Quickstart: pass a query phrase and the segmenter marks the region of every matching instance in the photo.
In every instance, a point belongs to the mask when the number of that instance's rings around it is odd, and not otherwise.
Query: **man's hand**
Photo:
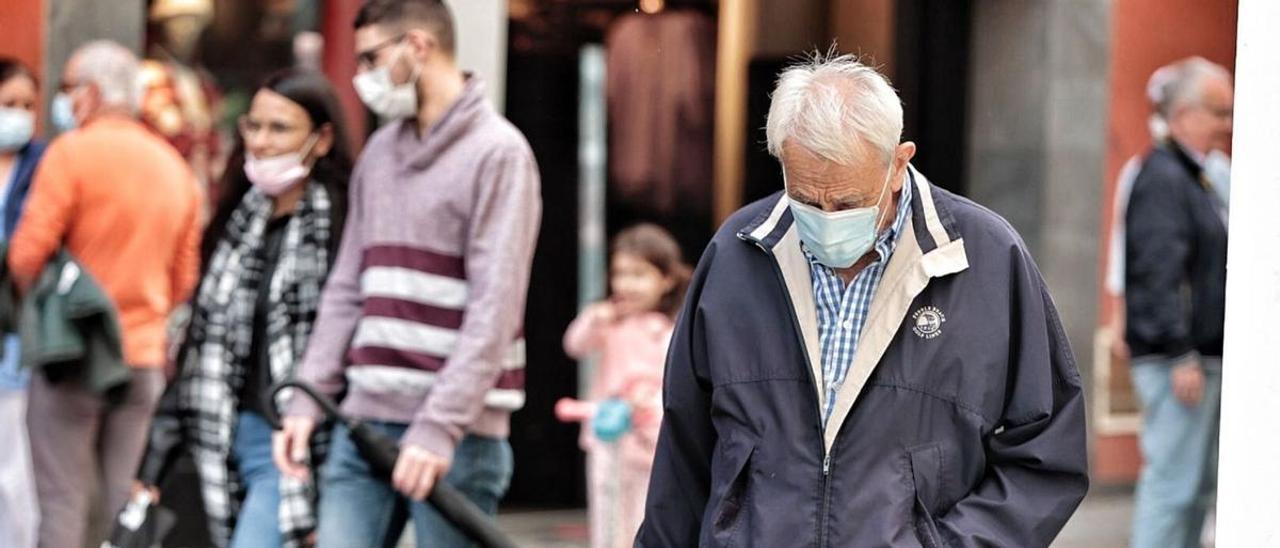
[[[315,427],[315,420],[308,417],[289,416],[282,419],[282,430],[273,434],[272,443],[272,453],[275,464],[283,475],[304,481],[310,473],[306,462],[309,451],[310,439]]]
[[[1173,366],[1171,373],[1172,389],[1178,400],[1187,407],[1195,407],[1201,402],[1204,390],[1204,374],[1197,357],[1190,357]]]
[[[424,501],[431,492],[437,482],[442,480],[451,465],[449,461],[423,448],[414,445],[406,444],[401,446],[401,451],[396,463],[392,477],[392,485],[397,491],[415,501]]]

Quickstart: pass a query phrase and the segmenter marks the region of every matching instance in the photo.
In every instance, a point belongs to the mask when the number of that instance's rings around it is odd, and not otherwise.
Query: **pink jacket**
[[[633,430],[621,440],[626,460],[647,467],[651,464],[662,416],[662,379],[666,353],[674,325],[669,317],[660,313],[646,313],[607,323],[592,314],[583,313],[570,325],[564,337],[564,349],[569,355],[579,359],[592,355],[599,357],[597,369],[589,390],[588,399],[592,403],[615,397],[624,399],[633,405]],[[590,433],[589,417],[585,419],[581,441],[584,450],[591,450],[600,444]]]

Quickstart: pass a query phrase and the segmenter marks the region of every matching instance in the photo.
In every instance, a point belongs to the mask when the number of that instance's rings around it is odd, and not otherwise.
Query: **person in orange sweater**
[[[143,450],[152,412],[164,385],[167,316],[190,295],[197,279],[201,200],[195,177],[174,149],[135,120],[137,59],[129,50],[115,43],[100,41],[81,46],[68,62],[54,107],[54,125],[78,126],[52,142],[37,173],[24,214],[10,243],[9,266],[21,290],[29,288],[57,249],[65,247],[103,288],[117,308],[123,333],[124,358],[134,371],[125,401],[113,405],[75,384],[52,384],[41,375],[35,375],[30,386],[28,423],[41,516],[39,547],[84,546],[93,486],[101,485],[112,517],[124,506]]]

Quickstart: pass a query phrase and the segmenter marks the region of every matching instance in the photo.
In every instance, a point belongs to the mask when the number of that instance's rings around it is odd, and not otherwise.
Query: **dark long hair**
[[[0,85],[6,83],[13,78],[19,76],[25,76],[38,86],[38,80],[32,71],[18,59],[6,56],[0,56]]]
[[[674,319],[682,306],[685,294],[690,281],[692,270],[683,260],[683,255],[678,243],[668,231],[654,224],[642,223],[623,230],[615,236],[612,242],[612,254],[626,253],[640,258],[656,267],[663,275],[671,278],[675,282],[673,286],[660,300],[659,309]]]
[[[333,87],[322,74],[304,69],[286,69],[269,76],[257,91],[269,90],[282,96],[303,108],[317,131],[326,124],[333,128],[333,145],[326,155],[317,159],[311,171],[310,179],[325,185],[331,204],[331,220],[330,261],[336,256],[348,210],[348,187],[353,164],[348,137],[348,130],[339,101]],[[245,147],[243,138],[237,134],[235,145],[230,155],[219,189],[218,205],[202,243],[203,264],[207,265],[219,241],[225,234],[227,222],[252,185],[244,173]]]

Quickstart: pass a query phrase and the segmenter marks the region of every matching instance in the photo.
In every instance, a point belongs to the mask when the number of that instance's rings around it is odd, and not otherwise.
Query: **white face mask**
[[[881,219],[879,204],[889,187],[893,172],[891,164],[876,205],[835,212],[828,212],[791,199],[790,206],[800,238],[810,253],[822,264],[835,269],[849,268],[871,249],[876,240]]]
[[[311,168],[306,161],[319,137],[314,134],[300,152],[288,153],[267,158],[258,158],[246,151],[244,170],[247,177],[251,183],[265,194],[273,197],[281,195],[309,176]]]
[[[1231,158],[1220,150],[1214,149],[1206,155],[1203,169],[1205,178],[1209,180],[1224,204],[1229,203],[1231,168]]]
[[[0,107],[0,152],[11,152],[21,148],[31,141],[34,132],[35,120],[34,113],[23,109]]]
[[[75,116],[73,102],[69,94],[64,92],[59,92],[54,98],[51,105],[50,120],[55,129],[60,132],[66,132],[77,128],[79,124],[78,120]]]
[[[416,113],[418,104],[416,84],[420,69],[415,65],[412,75],[405,84],[393,84],[390,67],[403,51],[403,43],[391,63],[356,75],[353,80],[353,85],[363,103],[382,118],[392,120],[410,117]]]

